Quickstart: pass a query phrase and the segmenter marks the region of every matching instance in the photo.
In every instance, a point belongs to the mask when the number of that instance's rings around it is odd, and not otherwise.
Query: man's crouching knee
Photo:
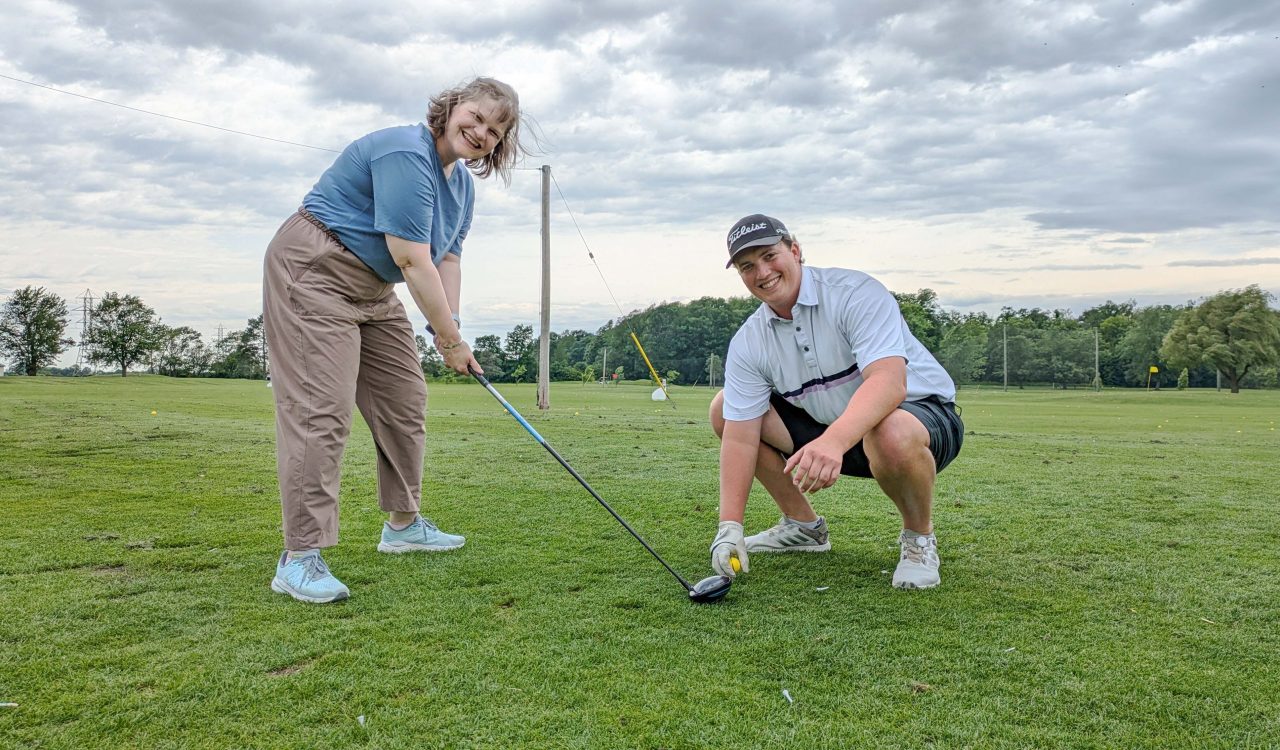
[[[713,398],[709,408],[709,420],[712,430],[718,438],[722,438],[723,436],[725,422],[723,414],[723,389]]]

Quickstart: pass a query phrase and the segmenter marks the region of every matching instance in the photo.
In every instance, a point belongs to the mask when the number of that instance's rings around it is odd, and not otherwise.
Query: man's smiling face
[[[745,250],[735,257],[733,263],[748,291],[754,296],[770,306],[773,311],[783,317],[790,318],[792,308],[798,299],[802,276],[801,252],[798,242],[782,240],[773,245]]]

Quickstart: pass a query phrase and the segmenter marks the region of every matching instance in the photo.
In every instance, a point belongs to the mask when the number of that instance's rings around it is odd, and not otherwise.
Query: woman
[[[425,434],[426,387],[418,358],[413,329],[393,288],[405,281],[447,366],[459,373],[481,369],[459,331],[460,253],[472,219],[474,195],[471,171],[483,178],[496,173],[509,183],[510,171],[520,151],[518,96],[510,86],[486,77],[432,97],[425,123],[376,131],[350,144],[306,196],[299,211],[284,222],[267,249],[264,272],[264,319],[276,406],[277,450],[285,545],[271,588],[305,602],[322,603],[346,598],[350,592],[325,566],[319,551],[338,543],[338,495],[341,460],[355,404],[369,425],[377,448],[379,506],[389,515],[377,550],[389,553],[456,549],[466,540],[444,532],[419,515]]]

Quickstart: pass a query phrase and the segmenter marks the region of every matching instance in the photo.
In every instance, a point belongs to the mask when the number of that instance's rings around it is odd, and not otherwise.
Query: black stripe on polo
[[[789,398],[800,395],[809,388],[821,385],[850,376],[860,368],[855,361],[850,367],[837,373],[808,381],[802,384],[799,389],[779,394],[784,398]]]

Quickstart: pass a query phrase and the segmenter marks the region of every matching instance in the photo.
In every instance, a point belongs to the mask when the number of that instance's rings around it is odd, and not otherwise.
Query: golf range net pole
[[[692,591],[693,587],[660,556],[572,467],[527,421],[491,384],[485,377],[468,366],[469,372],[489,393],[495,397],[508,413],[520,423],[530,435],[534,437],[620,524],[660,563],[674,576],[687,591]]]

